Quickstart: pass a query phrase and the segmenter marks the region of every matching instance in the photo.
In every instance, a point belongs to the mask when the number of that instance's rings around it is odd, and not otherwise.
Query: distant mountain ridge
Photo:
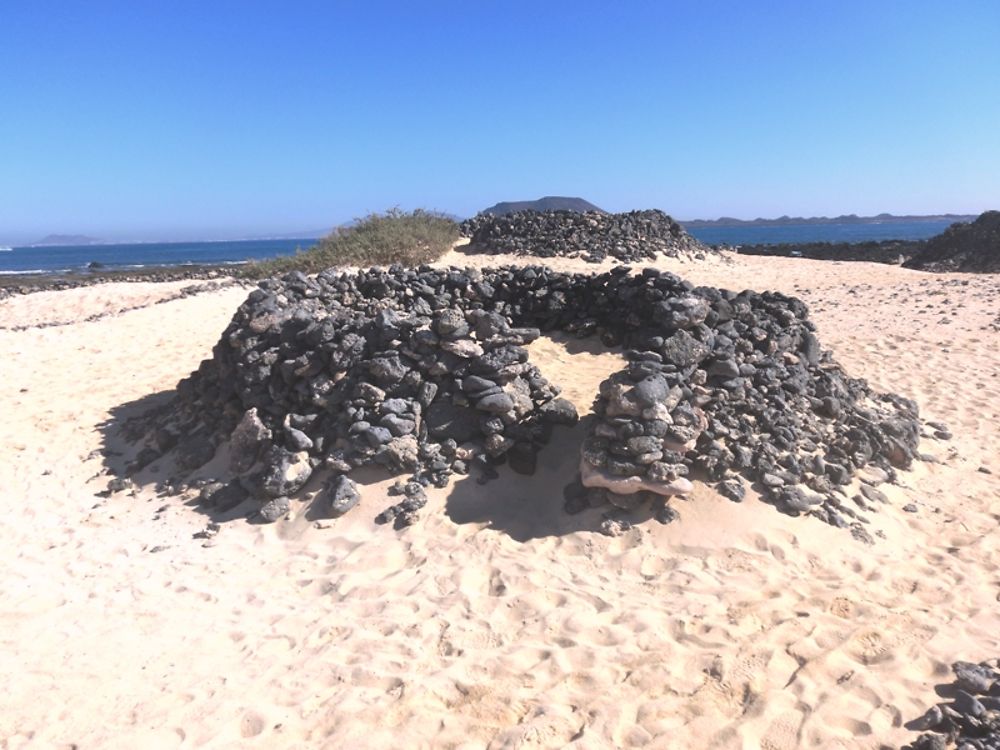
[[[101,244],[101,240],[91,237],[83,235],[61,234],[51,234],[31,244],[30,246],[69,246],[78,245]]]
[[[581,198],[576,197],[547,196],[536,200],[525,201],[500,202],[479,212],[483,214],[504,215],[524,210],[543,211],[572,211],[582,213],[588,211],[604,212],[599,207]]]
[[[323,230],[315,229],[306,231],[277,233],[250,237],[246,239],[253,240],[273,240],[296,239],[318,239],[329,235],[333,230],[332,228]],[[235,240],[225,240],[229,242]]]
[[[895,215],[884,213],[870,217],[863,217],[853,214],[834,217],[791,217],[787,215],[772,219],[759,218],[748,220],[725,217],[713,220],[690,220],[679,222],[686,227],[745,226],[771,226],[839,224],[896,223],[906,222],[933,221],[969,222],[975,219],[976,215],[941,214],[935,215]]]

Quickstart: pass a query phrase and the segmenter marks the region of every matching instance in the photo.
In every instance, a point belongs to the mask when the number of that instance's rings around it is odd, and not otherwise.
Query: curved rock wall
[[[915,406],[904,398],[874,393],[864,381],[849,378],[821,347],[801,301],[778,294],[695,287],[671,274],[647,268],[637,275],[625,267],[597,275],[559,273],[542,267],[510,267],[480,270],[395,268],[348,273],[330,270],[312,278],[296,273],[262,282],[236,313],[208,361],[180,384],[174,404],[157,415],[148,460],[177,444],[179,466],[190,470],[211,458],[218,444],[231,443],[233,481],[212,490],[255,495],[276,514],[318,468],[339,475],[371,462],[412,476],[404,506],[389,514],[413,521],[426,483],[444,485],[452,472],[478,471],[492,477],[499,462],[529,475],[555,426],[576,422],[576,410],[529,360],[525,345],[549,329],[599,337],[607,346],[625,346],[626,366],[602,384],[582,453],[580,481],[567,488],[567,511],[608,502],[622,508],[690,491],[689,475],[720,482],[720,490],[735,501],[744,497],[743,478],[757,483],[766,498],[789,513],[808,513],[840,526],[855,525],[861,520],[839,491],[862,466],[875,465],[888,475],[914,459],[919,430]],[[340,481],[324,495],[332,511],[352,506],[350,487]]]

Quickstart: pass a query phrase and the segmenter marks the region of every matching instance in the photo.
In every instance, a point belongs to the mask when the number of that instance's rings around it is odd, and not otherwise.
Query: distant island
[[[714,220],[697,220],[681,221],[680,223],[687,228],[734,226],[766,226],[849,224],[869,224],[932,221],[969,222],[975,219],[976,215],[941,214],[937,215],[895,215],[884,213],[870,217],[863,217],[853,214],[834,217],[797,217],[783,216],[773,219],[758,218],[750,220],[743,220],[725,216]]]
[[[319,230],[318,229],[303,231],[282,233],[223,240],[218,241],[238,241],[245,239],[250,241],[259,240],[275,240],[298,239],[318,239],[326,236],[331,233],[332,229]]]
[[[538,211],[571,211],[578,212],[595,211],[604,212],[599,207],[579,197],[547,196],[536,200],[526,201],[500,202],[479,212],[483,214],[503,215],[519,211],[529,210]]]
[[[59,234],[51,234],[31,244],[30,247],[49,246],[74,246],[79,245],[102,244],[101,240],[91,237],[83,235]]]

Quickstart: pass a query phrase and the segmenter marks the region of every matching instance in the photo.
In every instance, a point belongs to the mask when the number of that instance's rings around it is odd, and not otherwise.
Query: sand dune
[[[600,510],[569,517],[562,510],[561,489],[574,473],[583,426],[564,431],[541,455],[538,475],[529,478],[506,473],[485,487],[466,477],[433,494],[419,524],[400,532],[373,523],[388,504],[389,476],[365,473],[362,505],[338,521],[316,521],[298,504],[289,521],[258,527],[233,516],[211,540],[191,538],[212,520],[180,497],[157,496],[154,474],[134,491],[102,497],[108,423],[162,398],[207,355],[246,290],[230,288],[122,312],[173,294],[171,284],[111,285],[17,297],[0,302],[0,328],[0,345],[0,491],[6,503],[0,557],[4,574],[0,635],[0,674],[9,675],[0,702],[0,747],[163,748],[213,747],[658,748],[876,748],[899,745],[917,736],[902,725],[925,711],[956,659],[975,661],[1000,655],[1000,460],[999,290],[994,276],[930,275],[887,266],[743,256],[724,260],[662,264],[698,284],[776,290],[801,296],[810,306],[822,341],[853,375],[917,400],[926,418],[947,422],[954,438],[922,441],[928,460],[885,489],[890,502],[872,517],[873,547],[812,519],[786,517],[753,497],[734,505],[700,484],[673,525],[645,522],[615,540],[596,533]],[[620,361],[593,342],[562,338],[534,342],[532,359],[585,414],[598,384]],[[506,259],[465,256],[459,248],[445,262],[482,265]],[[557,266],[591,272],[594,265],[562,260]]]

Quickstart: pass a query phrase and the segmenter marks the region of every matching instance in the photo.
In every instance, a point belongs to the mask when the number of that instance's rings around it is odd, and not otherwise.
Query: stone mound
[[[930,239],[903,265],[907,268],[941,272],[957,271],[961,272],[1000,273],[1000,211],[987,211],[971,223],[955,223],[942,233]]]
[[[849,378],[820,346],[803,302],[778,294],[696,287],[671,274],[647,268],[637,275],[625,266],[597,275],[561,273],[540,266],[475,269],[392,268],[348,273],[332,269],[311,278],[297,272],[261,282],[237,311],[208,360],[180,384],[173,402],[146,417],[147,444],[133,470],[173,449],[179,468],[190,471],[210,461],[219,445],[229,444],[232,479],[202,489],[205,504],[230,508],[249,494],[258,499],[262,518],[274,521],[288,509],[288,498],[321,469],[336,477],[317,498],[322,511],[335,516],[353,507],[359,497],[346,473],[371,463],[411,477],[396,487],[404,499],[380,517],[406,525],[426,501],[423,486],[446,484],[450,475],[477,469],[481,482],[496,477],[499,463],[524,474],[534,473],[537,452],[553,437],[554,427],[577,422],[576,410],[529,360],[526,345],[546,330],[600,338],[607,347],[623,345],[627,365],[601,385],[580,458],[580,476],[564,490],[568,513],[609,503],[613,507],[604,530],[612,534],[626,522],[613,515],[652,501],[662,522],[676,516],[664,498],[692,491],[689,476],[719,483],[720,491],[735,502],[743,499],[746,479],[756,483],[764,498],[787,513],[812,515],[866,537],[859,510],[885,496],[868,485],[848,508],[846,487],[860,468],[885,480],[915,459],[920,429],[915,404],[900,397],[874,393],[863,380]]]
[[[918,731],[933,730],[922,735],[908,746],[909,750],[943,750],[950,747],[955,747],[961,750],[1000,750],[1000,659],[977,664],[958,661],[952,667],[956,678],[946,694],[953,699],[949,702],[936,704],[921,717],[907,726]]]
[[[463,235],[470,237],[469,249],[474,252],[528,256],[581,258],[590,262],[601,262],[609,257],[625,262],[637,262],[656,259],[660,255],[671,257],[701,257],[715,251],[691,237],[677,221],[658,209],[620,213],[557,211],[518,211],[501,215],[480,214],[461,223]]]

